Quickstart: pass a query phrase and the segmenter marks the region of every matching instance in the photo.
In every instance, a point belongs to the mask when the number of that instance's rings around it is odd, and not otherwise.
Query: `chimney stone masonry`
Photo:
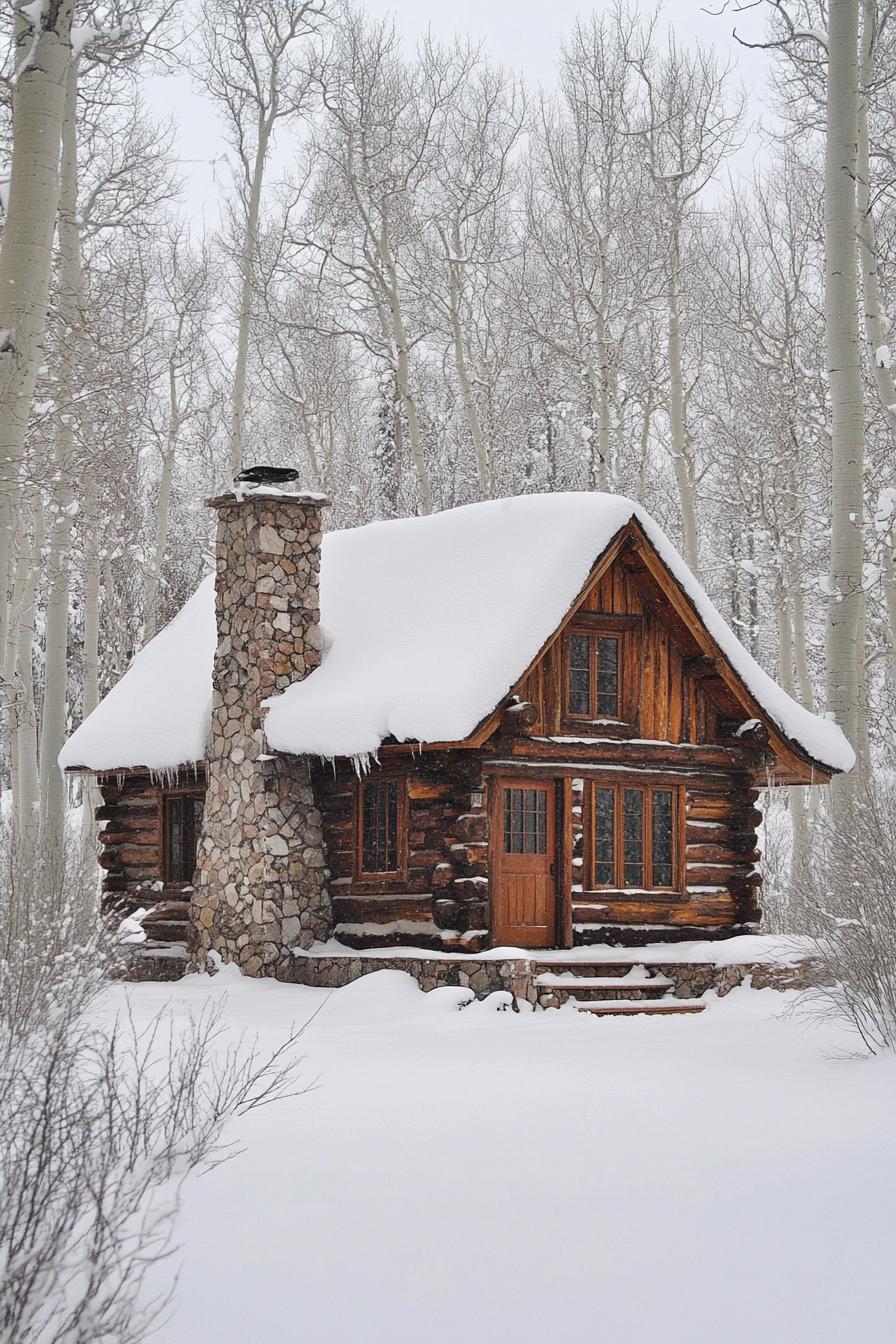
[[[307,758],[269,754],[265,741],[263,700],[309,674],[320,662],[319,583],[322,496],[261,486],[244,486],[208,502],[218,513],[216,592],[217,645],[214,662],[211,726],[207,750],[207,792],[191,909],[194,950],[200,965],[213,950],[251,975],[273,975],[293,947],[305,949],[330,935],[332,926],[321,818],[311,786]]]

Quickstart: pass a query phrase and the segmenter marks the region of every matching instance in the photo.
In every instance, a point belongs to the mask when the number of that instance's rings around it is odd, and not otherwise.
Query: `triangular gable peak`
[[[780,784],[826,783],[832,773],[784,736],[719,647],[688,596],[635,519],[617,535],[595,565],[580,594],[563,621],[512,690],[519,700],[534,704],[540,716],[530,731],[547,736],[628,737],[657,742],[732,745],[738,728],[765,745],[764,761],[769,778]],[[569,713],[570,638],[576,633],[617,637],[620,652],[618,672],[618,724],[600,718],[600,705],[593,706],[595,722],[587,712],[573,719]]]
[[[778,784],[815,784],[829,781],[832,771],[785,736],[751,691],[718,645],[691,600],[635,518],[618,532],[596,562],[569,611],[510,691],[510,697],[535,706],[538,716],[528,729],[534,736],[598,738],[605,735],[658,742],[733,745],[737,729],[752,723],[748,740],[763,743],[762,763],[767,779]],[[620,705],[634,707],[623,725],[571,720],[566,711],[565,694],[569,673],[569,639],[574,631],[614,634],[620,638]],[[483,746],[500,728],[506,707],[502,702],[464,742],[417,744],[415,750]],[[386,747],[386,755],[410,749],[404,744]]]

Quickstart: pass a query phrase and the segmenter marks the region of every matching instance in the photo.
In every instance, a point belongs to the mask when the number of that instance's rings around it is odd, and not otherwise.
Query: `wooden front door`
[[[530,948],[550,947],[556,944],[556,906],[554,866],[554,786],[548,781],[499,780],[495,782],[496,797],[492,823],[494,840],[492,851],[493,913],[492,943],[496,946],[516,946]]]

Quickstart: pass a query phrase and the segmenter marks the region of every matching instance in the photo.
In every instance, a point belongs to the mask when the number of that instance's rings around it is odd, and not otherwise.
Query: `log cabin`
[[[535,949],[728,937],[757,929],[760,916],[759,794],[769,786],[821,784],[853,765],[853,752],[836,724],[799,706],[753,661],[659,526],[631,499],[596,493],[529,495],[321,535],[323,499],[260,469],[210,504],[218,513],[216,568],[176,618],[138,653],[125,675],[65,744],[61,765],[96,776],[104,801],[98,812],[105,908],[118,916],[151,906],[145,927],[156,939],[187,940],[198,965],[214,952],[254,975],[279,974],[288,958],[322,949],[414,948],[473,955],[494,948]]]

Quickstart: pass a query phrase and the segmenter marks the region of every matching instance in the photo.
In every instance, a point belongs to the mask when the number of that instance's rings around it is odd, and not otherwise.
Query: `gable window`
[[[618,890],[675,891],[680,887],[677,869],[680,848],[679,830],[681,813],[680,788],[666,785],[640,785],[602,781],[592,785],[591,808],[591,875],[593,887]]]
[[[163,874],[165,882],[188,884],[192,882],[196,865],[197,848],[202,826],[204,800],[202,795],[184,793],[163,795],[163,833],[164,851]]]
[[[403,779],[390,778],[363,781],[360,785],[360,870],[362,875],[398,875],[403,869],[404,834],[406,825],[404,804],[406,796]]]
[[[623,711],[621,692],[622,652],[622,638],[620,634],[574,629],[567,639],[566,712],[569,717],[592,722],[623,720],[626,716]]]

